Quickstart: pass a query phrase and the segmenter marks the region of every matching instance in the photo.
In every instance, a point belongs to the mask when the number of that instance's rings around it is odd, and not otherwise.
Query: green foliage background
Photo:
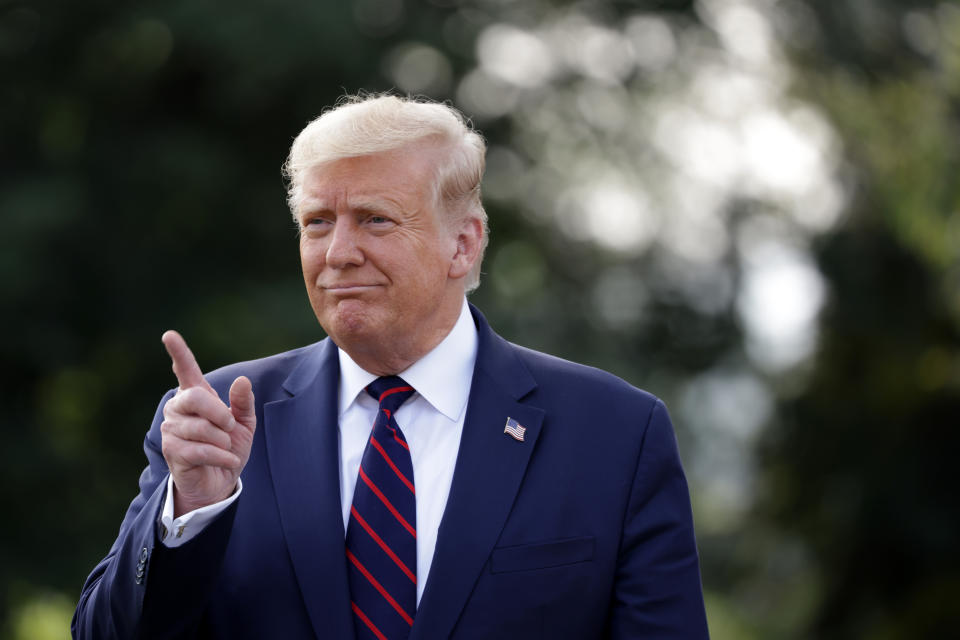
[[[63,638],[84,577],[110,546],[144,463],[139,451],[157,401],[174,382],[158,336],[168,327],[181,330],[206,369],[299,346],[322,338],[302,290],[295,231],[285,207],[280,169],[292,136],[344,92],[398,89],[397,61],[412,43],[440,53],[445,63],[429,93],[472,114],[493,148],[514,149],[532,167],[531,130],[513,112],[476,114],[460,102],[486,30],[500,24],[527,30],[571,14],[615,30],[634,15],[656,16],[684,33],[712,35],[711,10],[737,2],[515,2],[496,0],[216,3],[200,1],[86,2],[0,1],[0,303],[3,317],[0,482],[0,638]],[[787,96],[815,108],[837,136],[835,173],[847,193],[840,219],[801,242],[829,292],[816,320],[817,346],[806,359],[788,370],[771,370],[752,361],[744,319],[731,300],[710,311],[677,293],[685,272],[657,272],[657,249],[623,252],[564,232],[557,221],[527,211],[552,208],[536,192],[488,199],[492,236],[483,285],[472,298],[501,333],[516,342],[608,369],[665,398],[672,409],[692,484],[710,621],[714,638],[938,638],[953,635],[960,622],[960,514],[953,494],[960,396],[960,10],[955,2],[742,1],[770,19],[785,56]],[[748,503],[726,511],[709,500],[711,477],[692,452],[706,436],[695,414],[676,410],[692,400],[718,410],[690,381],[729,366],[748,372],[772,402],[756,437],[741,441],[739,454],[751,463]],[[517,114],[534,104],[564,131],[583,126],[562,96],[580,77],[560,74],[518,102]],[[646,290],[644,312],[613,324],[599,320],[597,287],[606,273],[619,274],[619,293]],[[616,80],[642,106],[671,91],[673,75],[644,76],[638,72]],[[722,224],[733,234],[759,203],[736,198],[725,205]],[[734,246],[717,259],[736,291],[746,280]],[[551,170],[575,180],[561,158]]]

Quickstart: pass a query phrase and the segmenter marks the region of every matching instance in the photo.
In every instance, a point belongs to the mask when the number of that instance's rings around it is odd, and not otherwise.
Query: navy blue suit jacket
[[[607,373],[512,345],[493,333],[480,313],[472,309],[479,334],[479,348],[458,459],[428,581],[415,618],[410,640],[469,639],[707,638],[707,631],[688,491],[667,410],[658,399]],[[112,549],[86,581],[72,626],[75,638],[353,638],[340,499],[337,420],[339,364],[335,345],[328,339],[308,347],[215,371],[206,377],[222,397],[238,374],[251,378],[256,397],[257,429],[239,500],[197,538],[171,550],[158,541],[158,521],[168,470],[161,453],[160,409],[144,441],[148,464]],[[503,432],[508,416],[527,428],[523,443]]]

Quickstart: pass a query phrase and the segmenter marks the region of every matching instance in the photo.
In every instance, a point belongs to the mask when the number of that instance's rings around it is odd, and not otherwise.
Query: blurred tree
[[[960,522],[952,498],[952,453],[960,443],[955,427],[960,411],[960,191],[956,178],[960,168],[960,7],[948,2],[860,3],[851,1],[792,6],[815,21],[811,37],[794,45],[801,72],[797,90],[819,102],[843,134],[855,192],[845,224],[817,246],[818,261],[831,286],[817,358],[805,392],[782,403],[782,425],[770,431],[762,449],[766,469],[763,513],[807,541],[820,567],[823,590],[811,633],[823,638],[939,638],[953,635],[960,619],[954,603],[960,595],[960,558],[954,542],[960,535]]]

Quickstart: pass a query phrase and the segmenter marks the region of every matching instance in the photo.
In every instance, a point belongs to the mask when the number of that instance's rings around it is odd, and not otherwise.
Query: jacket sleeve
[[[648,419],[625,517],[610,618],[610,638],[615,640],[635,638],[682,638],[686,640],[708,639],[708,634],[688,487],[681,465],[675,435],[665,406],[658,400]]]
[[[221,564],[236,510],[236,501],[197,537],[178,548],[168,549],[158,539],[158,523],[165,496],[168,469],[161,452],[160,424],[163,420],[162,407],[175,393],[171,390],[163,398],[143,443],[148,462],[139,479],[140,493],[132,502],[121,525],[119,533],[107,556],[94,569],[84,584],[71,627],[73,638],[77,640],[126,640],[132,638],[190,638],[200,624]]]

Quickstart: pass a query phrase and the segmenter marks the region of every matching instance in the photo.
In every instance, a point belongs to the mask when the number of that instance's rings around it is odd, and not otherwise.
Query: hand
[[[161,425],[162,452],[174,480],[174,518],[192,510],[218,502],[230,496],[249,457],[256,424],[254,397],[251,382],[243,375],[234,380],[229,391],[229,407],[221,401],[214,389],[207,383],[192,353],[183,338],[176,331],[166,331],[161,338],[169,354],[179,383],[177,394],[166,403],[163,410],[164,420]]]

